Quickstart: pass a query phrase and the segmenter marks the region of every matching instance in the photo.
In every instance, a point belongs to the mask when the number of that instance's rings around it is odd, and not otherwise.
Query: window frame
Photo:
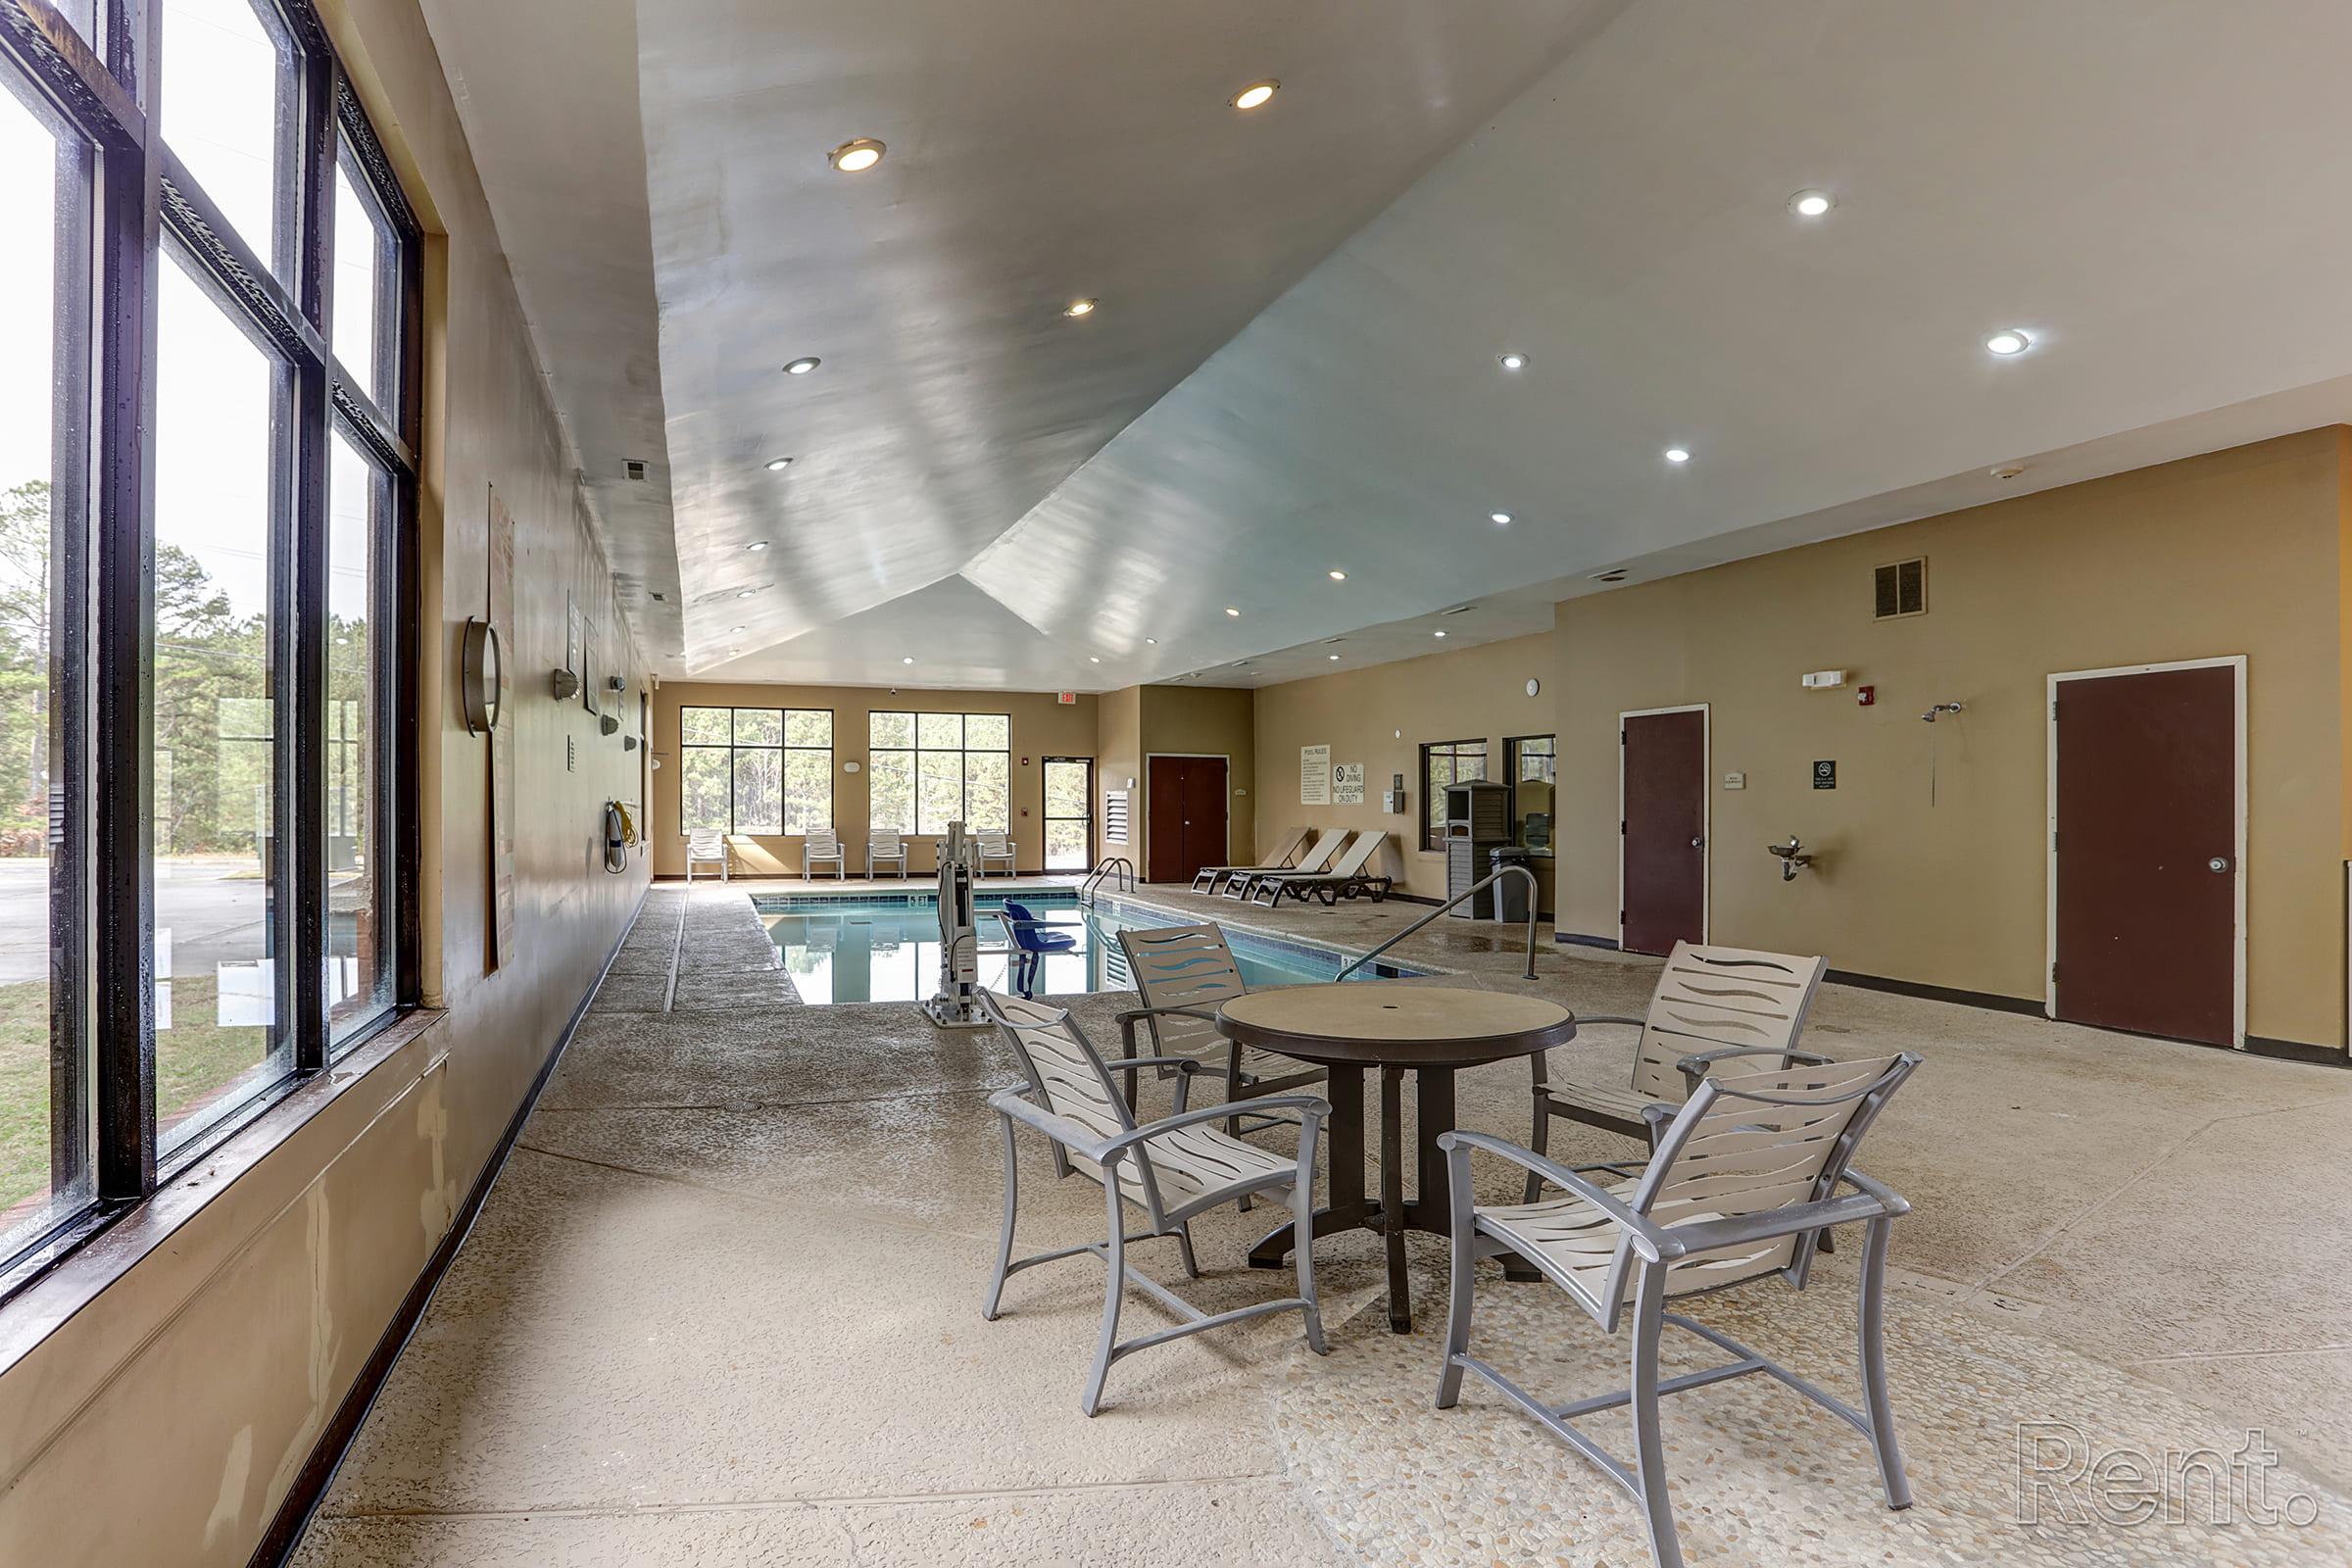
[[[328,1065],[420,1004],[419,874],[416,552],[423,239],[421,226],[310,0],[255,0],[293,39],[291,153],[273,197],[291,218],[266,262],[231,225],[161,136],[163,0],[109,0],[94,40],[43,0],[0,0],[0,73],[30,92],[87,147],[92,166],[87,251],[75,258],[89,306],[80,342],[61,342],[56,373],[87,377],[86,487],[69,526],[83,537],[80,643],[89,653],[70,729],[75,746],[52,765],[74,770],[52,879],[86,890],[66,932],[57,1011],[71,1013],[88,1039],[91,1200],[0,1255],[1,1301]],[[157,297],[169,242],[216,303],[286,366],[271,433],[290,475],[270,519],[274,723],[279,743],[272,783],[278,1025],[291,1043],[290,1067],[208,1120],[207,1129],[159,1161],[152,942],[155,906],[152,850]],[[391,524],[371,544],[382,571],[371,598],[391,644],[369,701],[381,740],[372,779],[379,843],[370,847],[392,967],[390,1000],[341,1036],[331,1038],[325,1011],[328,446],[337,425],[390,477]],[[389,404],[356,381],[332,354],[334,179],[339,159],[385,223],[376,291]]]
[[[1558,757],[1556,732],[1536,734],[1503,737],[1503,781],[1511,791],[1509,803],[1511,826],[1514,840],[1531,855],[1551,858],[1556,854],[1556,808]],[[1552,817],[1554,825],[1554,843],[1539,849],[1525,844],[1524,813],[1520,810],[1519,790],[1524,781],[1519,770],[1520,760],[1527,754],[1521,748],[1532,742],[1548,742],[1552,750],[1535,755],[1548,755],[1553,760],[1553,777],[1551,781],[1555,802]]]
[[[1444,818],[1432,814],[1438,809],[1440,786],[1433,786],[1431,763],[1436,756],[1446,756],[1457,763],[1454,775],[1446,784],[1464,782],[1457,765],[1464,756],[1476,755],[1480,767],[1479,779],[1485,779],[1489,741],[1483,737],[1421,743],[1419,747],[1419,774],[1423,800],[1421,848],[1424,853],[1439,853],[1444,851]]]
[[[868,770],[871,778],[874,757],[885,754],[910,758],[910,826],[901,828],[874,821],[874,796],[869,783],[867,832],[892,831],[906,837],[944,836],[948,826],[923,827],[922,797],[923,760],[926,755],[956,755],[959,795],[958,816],[970,831],[1013,833],[1014,811],[1011,799],[1012,719],[1009,712],[983,710],[932,710],[889,709],[868,710]],[[975,825],[970,821],[971,782],[969,758],[975,756],[1002,756],[1005,762],[1005,820],[1001,827]],[[921,718],[958,718],[962,743],[954,748],[922,744]],[[907,717],[913,742],[906,746],[879,745],[873,741],[874,720],[888,716]],[[975,717],[1002,719],[1006,729],[1004,748],[969,746],[969,721]]]
[[[837,712],[832,708],[741,706],[721,704],[681,704],[679,708],[679,764],[682,808],[688,756],[691,752],[727,752],[728,820],[720,830],[731,836],[787,838],[808,836],[806,830],[796,831],[791,828],[789,788],[791,753],[821,753],[825,758],[825,825],[832,826],[836,799],[833,760],[839,738]],[[748,752],[773,752],[777,757],[779,814],[776,830],[739,827],[736,785],[737,754]],[[689,741],[685,714],[723,711],[729,714],[729,740],[725,743]],[[779,738],[775,743],[737,741],[737,715],[746,712],[776,714]],[[832,740],[822,747],[793,743],[791,719],[794,713],[824,713]],[[687,822],[681,808],[677,833],[681,840],[691,836],[697,825]]]

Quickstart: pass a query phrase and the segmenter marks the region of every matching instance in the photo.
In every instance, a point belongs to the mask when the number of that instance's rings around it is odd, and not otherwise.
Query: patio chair
[[[1888,1508],[1907,1508],[1913,1499],[1896,1441],[1883,1356],[1884,1273],[1891,1221],[1910,1211],[1904,1199],[1850,1166],[1859,1141],[1921,1058],[1908,1054],[1821,1065],[1772,1065],[1718,1073],[1701,1081],[1665,1130],[1640,1173],[1605,1164],[1567,1168],[1502,1140],[1456,1130],[1438,1136],[1448,1162],[1452,1237],[1449,1317],[1436,1402],[1441,1410],[1456,1405],[1465,1372],[1474,1372],[1627,1491],[1644,1510],[1655,1568],[1682,1568],[1658,1423],[1658,1396],[1763,1371],[1853,1425],[1872,1443]],[[1669,1298],[1715,1292],[1777,1274],[1792,1291],[1806,1288],[1817,1237],[1833,1224],[1867,1223],[1859,1292],[1861,1411],[1716,1329],[1665,1308]],[[1468,1351],[1477,1258],[1510,1252],[1549,1278],[1611,1336],[1632,1306],[1631,1386],[1618,1393],[1548,1405]],[[1565,1190],[1565,1197],[1509,1206],[1474,1207],[1469,1156],[1486,1150]],[[1730,1353],[1732,1361],[1660,1380],[1661,1328],[1671,1322]],[[1637,1457],[1630,1469],[1573,1424],[1578,1416],[1630,1404]],[[1606,1187],[1586,1177],[1591,1170],[1609,1173]]]
[[[723,830],[713,827],[698,827],[688,833],[685,873],[687,882],[691,884],[697,863],[716,863],[720,869],[722,881],[731,880],[730,853]]]
[[[1005,899],[997,916],[1008,935],[1008,982],[1015,993],[1023,999],[1032,998],[1046,954],[1076,952],[1078,939],[1065,928],[1083,928],[1077,922],[1052,922],[1040,920],[1026,905]]]
[[[1215,894],[1226,878],[1236,874],[1287,869],[1309,837],[1310,829],[1303,825],[1289,830],[1270,853],[1264,864],[1245,866],[1227,865],[1203,866],[1197,872],[1192,884],[1192,891]]]
[[[1718,1060],[1740,1060],[1751,1067],[1770,1055],[1785,1065],[1825,1063],[1827,1057],[1793,1049],[1826,967],[1826,959],[1677,942],[1661,972],[1645,1018],[1605,1015],[1578,1017],[1579,1031],[1600,1024],[1636,1026],[1642,1031],[1628,1088],[1579,1079],[1549,1080],[1546,1052],[1530,1056],[1536,1109],[1531,1145],[1537,1154],[1547,1154],[1549,1123],[1558,1116],[1655,1144],[1655,1135]],[[1535,1201],[1541,1185],[1531,1173],[1525,1200]]]
[[[1259,875],[1313,872],[1325,869],[1342,853],[1349,839],[1349,829],[1325,829],[1292,866],[1219,867],[1225,874],[1222,886],[1223,895],[1239,900],[1245,898]]]
[[[873,830],[868,837],[865,854],[865,874],[868,880],[876,878],[878,863],[896,863],[899,875],[903,880],[907,874],[907,849],[904,837],[898,832],[885,830]]]
[[[1017,876],[1015,842],[1004,832],[983,832],[977,835],[978,845],[977,874],[985,877],[989,861],[1003,860],[1006,877]]]
[[[821,864],[830,864],[835,868],[838,879],[846,880],[846,852],[838,835],[831,827],[810,829],[806,836],[804,850],[804,877],[812,881],[814,869]]]
[[[1215,1011],[1224,1002],[1247,993],[1247,985],[1220,928],[1212,922],[1189,926],[1120,930],[1115,935],[1144,1006],[1119,1013],[1123,1059],[1137,1056],[1137,1025],[1150,1030],[1153,1056],[1195,1058],[1223,1048],[1227,1102],[1232,1103],[1281,1093],[1325,1079],[1324,1069],[1291,1070],[1272,1077],[1246,1068],[1244,1048],[1219,1033]],[[1227,1121],[1227,1133],[1236,1136],[1286,1123],[1292,1118],[1237,1113]],[[1280,1057],[1279,1066],[1296,1069],[1298,1064]]]
[[[1341,896],[1353,897],[1360,892],[1368,892],[1375,903],[1383,901],[1393,885],[1391,877],[1366,871],[1390,838],[1385,830],[1362,831],[1329,870],[1320,872],[1287,872],[1264,874],[1252,879],[1248,900],[1275,908],[1286,894],[1303,901],[1318,894],[1327,906],[1335,906]]]
[[[1317,1139],[1331,1106],[1319,1098],[1292,1096],[1268,1102],[1298,1113],[1301,1128],[1295,1155],[1276,1154],[1236,1140],[1205,1125],[1223,1114],[1222,1105],[1188,1109],[1185,1093],[1199,1064],[1187,1058],[1142,1058],[1121,1064],[1132,1094],[1138,1069],[1167,1065],[1178,1071],[1172,1114],[1139,1126],[1109,1068],[1066,1011],[981,990],[981,1004],[1011,1046],[1029,1082],[990,1097],[1004,1131],[1004,1201],[999,1255],[982,1315],[992,1322],[1000,1316],[1004,1281],[1019,1270],[1086,1252],[1102,1257],[1107,1268],[1101,1335],[1079,1408],[1090,1417],[1097,1412],[1109,1366],[1126,1355],[1193,1334],[1279,1311],[1301,1309],[1307,1346],[1318,1354],[1326,1353],[1311,1259],[1312,1189]],[[1263,1193],[1288,1202],[1297,1228],[1297,1296],[1208,1315],[1126,1263],[1125,1249],[1129,1242],[1173,1236],[1187,1278],[1200,1278],[1189,1230],[1191,1217],[1245,1196]],[[1107,1222],[1105,1239],[1015,1259],[1012,1254],[1018,1196],[1016,1123],[1046,1135],[1060,1160],[1102,1184]],[[1119,1309],[1128,1285],[1151,1297],[1181,1319],[1178,1325],[1118,1341]],[[1133,1236],[1126,1230],[1126,1206],[1142,1208],[1146,1226]]]

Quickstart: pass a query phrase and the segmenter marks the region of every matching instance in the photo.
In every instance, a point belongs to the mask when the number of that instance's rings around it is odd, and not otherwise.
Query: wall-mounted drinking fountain
[[[1793,881],[1798,869],[1809,866],[1813,858],[1811,855],[1804,852],[1799,838],[1792,834],[1786,845],[1774,844],[1766,846],[1769,853],[1780,860],[1783,881]]]

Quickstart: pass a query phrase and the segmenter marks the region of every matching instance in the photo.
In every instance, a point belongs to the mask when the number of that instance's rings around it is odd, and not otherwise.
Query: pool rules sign
[[[1302,806],[1328,806],[1331,801],[1331,749],[1329,745],[1301,747],[1300,802]]]

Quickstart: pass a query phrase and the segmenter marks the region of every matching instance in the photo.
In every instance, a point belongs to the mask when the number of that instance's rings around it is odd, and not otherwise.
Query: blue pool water
[[[757,896],[753,900],[804,1000],[811,1004],[923,1001],[937,990],[941,946],[937,912],[933,900],[820,901],[782,896]],[[1178,923],[1143,909],[1081,908],[1069,894],[1047,894],[1019,899],[1040,919],[1066,927],[1078,939],[1075,952],[1047,955],[1035,994],[1048,995],[1133,989],[1113,931]],[[1227,938],[1249,985],[1254,988],[1330,981],[1348,957],[1229,930]],[[1006,958],[995,951],[1008,946],[1005,930],[993,914],[1003,898],[983,895],[978,902],[979,979],[992,990],[1004,988]],[[1417,972],[1378,961],[1350,978],[1370,980]]]

